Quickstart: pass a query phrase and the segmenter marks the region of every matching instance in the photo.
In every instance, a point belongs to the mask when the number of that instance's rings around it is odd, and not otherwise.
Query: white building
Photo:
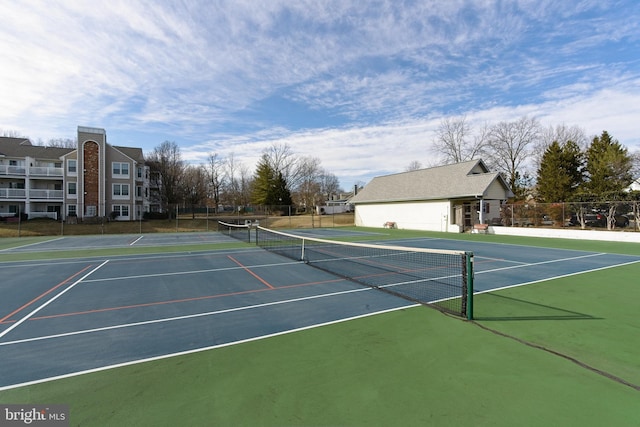
[[[375,178],[354,196],[349,202],[355,206],[355,222],[357,226],[377,227],[390,226],[404,229],[458,232],[472,229],[476,224],[489,224],[493,218],[500,218],[500,206],[513,195],[508,185],[498,172],[490,172],[482,160],[474,160],[455,164],[394,174]]]

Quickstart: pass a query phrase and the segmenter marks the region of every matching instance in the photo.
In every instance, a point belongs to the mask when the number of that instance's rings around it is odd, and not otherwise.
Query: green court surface
[[[640,426],[640,325],[638,305],[640,298],[640,262],[479,295],[475,299],[475,322],[453,318],[427,307],[414,307],[226,347],[93,373],[0,392],[0,403],[69,404],[71,425],[255,426]],[[471,235],[468,239],[640,255],[640,245]],[[449,237],[441,234],[393,232],[389,238],[424,236]]]

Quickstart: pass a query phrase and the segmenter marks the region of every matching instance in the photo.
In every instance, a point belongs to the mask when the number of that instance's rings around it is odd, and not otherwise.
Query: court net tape
[[[251,243],[251,228],[252,228],[250,224],[234,224],[218,221],[218,231],[224,234],[247,243]]]

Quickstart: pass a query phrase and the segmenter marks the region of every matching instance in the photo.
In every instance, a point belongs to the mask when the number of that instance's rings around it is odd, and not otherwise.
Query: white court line
[[[543,261],[535,263],[525,263],[513,266],[492,269],[480,271],[474,271],[474,274],[481,274],[512,269],[522,268],[541,265],[574,260],[598,256],[609,255],[605,253],[594,253],[591,254],[574,257],[565,258]],[[509,262],[508,260],[500,260],[502,261]],[[492,260],[492,258],[486,258]]]
[[[160,323],[194,318],[247,310],[320,298],[363,291],[373,290],[373,288],[361,288],[357,289],[292,299],[215,311],[153,320],[84,330],[66,333],[6,342],[0,343],[0,346],[16,344],[90,333]],[[599,253],[575,257],[567,258],[560,260],[553,260],[536,263],[506,267],[478,272],[476,274],[526,267],[562,261],[567,261],[582,258],[604,255],[603,253]],[[501,289],[546,281],[578,274],[582,274],[607,268],[611,268],[616,266],[608,266],[595,269],[568,274],[510,286],[488,290],[479,293],[489,292]],[[98,279],[85,281],[85,283],[99,281],[119,280],[116,278],[110,278],[108,279]],[[170,273],[168,274],[163,274],[139,276],[134,277],[147,277],[160,276],[185,273]],[[240,267],[233,267],[228,270],[242,268]],[[0,338],[9,331],[0,334]],[[626,264],[636,263],[640,261],[634,261]],[[31,313],[28,317],[32,316],[35,313]],[[87,276],[97,269],[87,274]],[[254,265],[252,268],[259,267]]]
[[[185,258],[209,256],[225,256],[226,254],[239,253],[262,252],[265,250],[260,249],[244,248],[228,250],[221,254],[218,249],[214,249],[186,252],[152,253],[135,256],[129,255],[112,255],[111,260],[115,262],[123,260],[128,261],[145,260],[143,261],[151,260],[175,258]],[[41,265],[81,263],[85,263],[89,260],[103,259],[104,256],[100,257],[97,255],[84,257],[76,257],[65,260],[57,258],[46,259],[31,261],[32,260],[12,261],[0,261],[0,265],[5,268],[4,264],[14,264],[7,267],[39,266]],[[81,249],[90,249],[88,246]],[[32,264],[37,261],[41,264]],[[112,246],[107,249],[112,249]]]
[[[15,323],[0,334],[1,339],[11,331],[23,323],[41,310],[61,296],[74,287],[84,279],[103,266],[109,261],[107,260],[89,272],[58,294],[35,309],[27,315]]]
[[[346,294],[373,290],[373,288],[360,288],[350,290],[330,293],[271,302],[220,310],[194,314],[137,322],[83,330],[59,334],[24,339],[5,342],[0,342],[0,346],[4,346],[50,339],[106,331],[153,324],[162,323],[195,318],[242,311],[272,306],[316,299]]]
[[[474,295],[486,293],[512,288],[544,282],[573,276],[588,273],[619,267],[633,264],[640,263],[640,260],[636,260],[625,263],[619,264],[600,267],[593,269],[560,275],[547,278],[540,279],[533,281],[516,284],[477,292],[474,292]]]
[[[269,334],[240,340],[216,345],[189,350],[142,359],[135,360],[72,373],[41,379],[23,383],[0,387],[0,391],[23,387],[47,382],[62,379],[123,367],[155,361],[217,349],[279,336],[297,332],[340,323],[405,309],[420,306],[420,304],[410,304],[412,305],[403,306],[360,315],[312,325]]]
[[[134,245],[144,237],[145,236],[140,236],[140,237],[131,243],[130,242],[129,246],[133,246]]]
[[[409,305],[351,317],[289,330],[261,336],[205,347],[148,358],[135,360],[67,374],[31,381],[23,383],[0,387],[0,391],[38,384],[61,379],[69,378],[81,375],[95,373],[107,370],[186,355],[193,354],[201,352],[269,338],[329,325],[336,324],[352,320],[400,310],[413,307],[419,306],[419,304]],[[543,282],[565,277],[633,264],[640,262],[640,260],[636,260],[631,262],[603,267],[524,283],[478,292],[477,294],[485,293],[508,288]],[[45,339],[74,334],[71,333],[67,334],[62,334],[49,337],[43,337],[4,343],[0,343],[0,346],[41,339]],[[125,325],[102,328],[96,330],[102,330],[126,327]],[[342,292],[342,293],[351,292],[366,291],[372,289],[366,288]],[[159,319],[161,320],[146,322],[140,322],[139,324],[168,321],[168,319]],[[320,295],[320,296],[302,298],[300,299],[320,298],[331,294]],[[87,333],[93,330],[79,331],[76,333]],[[204,312],[203,314],[193,315],[191,317],[208,315]],[[243,307],[234,310],[240,310],[250,308],[248,307]],[[285,301],[270,303],[272,304],[284,303]],[[542,264],[547,262],[535,263],[530,265]],[[219,312],[211,312],[210,315]]]
[[[59,237],[59,238],[38,242],[28,244],[9,248],[7,248],[0,250],[0,252],[9,251],[17,249],[27,248],[28,247],[42,244],[47,243],[53,242],[64,239],[64,237]]]
[[[209,269],[194,270],[160,273],[155,273],[140,275],[134,275],[85,280],[85,283],[98,282],[104,282],[122,280],[136,279],[158,277],[164,277],[177,275],[198,274],[227,271],[252,269],[256,268],[277,267],[290,265],[305,264],[301,261],[289,261],[291,262],[265,264],[255,265],[226,267]]]

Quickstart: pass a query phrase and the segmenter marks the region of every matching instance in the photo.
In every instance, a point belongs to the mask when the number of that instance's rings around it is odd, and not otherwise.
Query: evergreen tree
[[[271,187],[274,183],[275,172],[274,171],[265,155],[263,155],[258,163],[254,177],[251,201],[257,205],[267,205],[272,191]]]
[[[271,164],[267,155],[263,155],[258,163],[254,178],[252,198],[252,203],[259,205],[275,206],[273,205],[287,206],[292,204],[291,194],[284,177],[283,173],[274,169]]]
[[[602,135],[594,137],[586,152],[586,170],[588,179],[585,183],[585,191],[593,194],[602,200],[604,200],[611,195],[618,194],[625,189],[632,183],[633,179],[631,172],[632,168],[632,157],[628,154],[628,150],[617,141],[610,136],[607,131],[603,131]]]
[[[567,201],[571,199],[575,191],[582,182],[582,176],[583,156],[576,142],[568,141],[562,146],[558,141],[553,141],[546,149],[541,160],[539,168],[537,172],[537,189],[540,200],[546,202],[558,202]]]

